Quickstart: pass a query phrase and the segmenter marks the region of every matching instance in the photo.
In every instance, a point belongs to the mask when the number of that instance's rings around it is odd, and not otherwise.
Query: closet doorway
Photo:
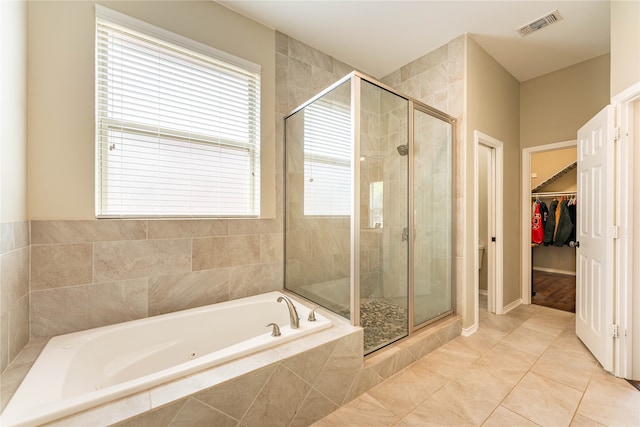
[[[503,206],[503,145],[501,141],[476,131],[475,136],[475,164],[476,168],[475,207],[475,241],[477,245],[475,288],[476,300],[476,324],[478,324],[480,310],[486,311],[497,314],[503,314],[503,283],[502,278],[503,246],[502,242]]]
[[[525,205],[523,200],[523,285],[522,294],[523,303],[536,304],[575,313],[576,276],[576,250],[570,244],[575,238],[576,208],[575,204],[577,187],[576,166],[576,140],[534,147],[523,150],[523,195],[529,195]]]

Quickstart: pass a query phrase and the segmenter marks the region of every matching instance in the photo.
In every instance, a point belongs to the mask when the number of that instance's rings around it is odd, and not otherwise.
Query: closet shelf
[[[540,190],[551,183],[555,181],[570,171],[577,167],[577,161],[570,164],[550,177],[546,180],[531,190],[533,194],[534,193]]]

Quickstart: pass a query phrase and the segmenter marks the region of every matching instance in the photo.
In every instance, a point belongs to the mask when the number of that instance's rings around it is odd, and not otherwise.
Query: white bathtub
[[[287,304],[275,301],[283,293],[271,292],[261,295],[94,329],[54,337],[47,344],[11,400],[0,418],[3,426],[36,426],[97,405],[120,398],[171,380],[239,358],[330,327],[331,321],[317,313],[315,322],[306,321],[310,309],[294,300],[300,319],[300,328],[291,330]],[[272,322],[279,324],[282,336],[271,337],[271,327],[264,326]]]

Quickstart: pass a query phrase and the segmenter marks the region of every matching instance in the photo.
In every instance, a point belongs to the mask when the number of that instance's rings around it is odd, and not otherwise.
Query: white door
[[[576,333],[606,371],[613,371],[613,319],[614,271],[613,259],[614,183],[613,174],[614,170],[613,107],[608,105],[578,131],[577,155],[578,159],[578,175],[577,184],[578,196],[576,237],[579,244],[577,251],[576,312]]]

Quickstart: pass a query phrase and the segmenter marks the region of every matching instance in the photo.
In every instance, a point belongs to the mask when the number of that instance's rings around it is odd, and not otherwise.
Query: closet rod
[[[571,196],[576,196],[578,192],[574,191],[570,191],[572,192],[548,192],[532,193],[531,196],[532,198],[547,197]]]

